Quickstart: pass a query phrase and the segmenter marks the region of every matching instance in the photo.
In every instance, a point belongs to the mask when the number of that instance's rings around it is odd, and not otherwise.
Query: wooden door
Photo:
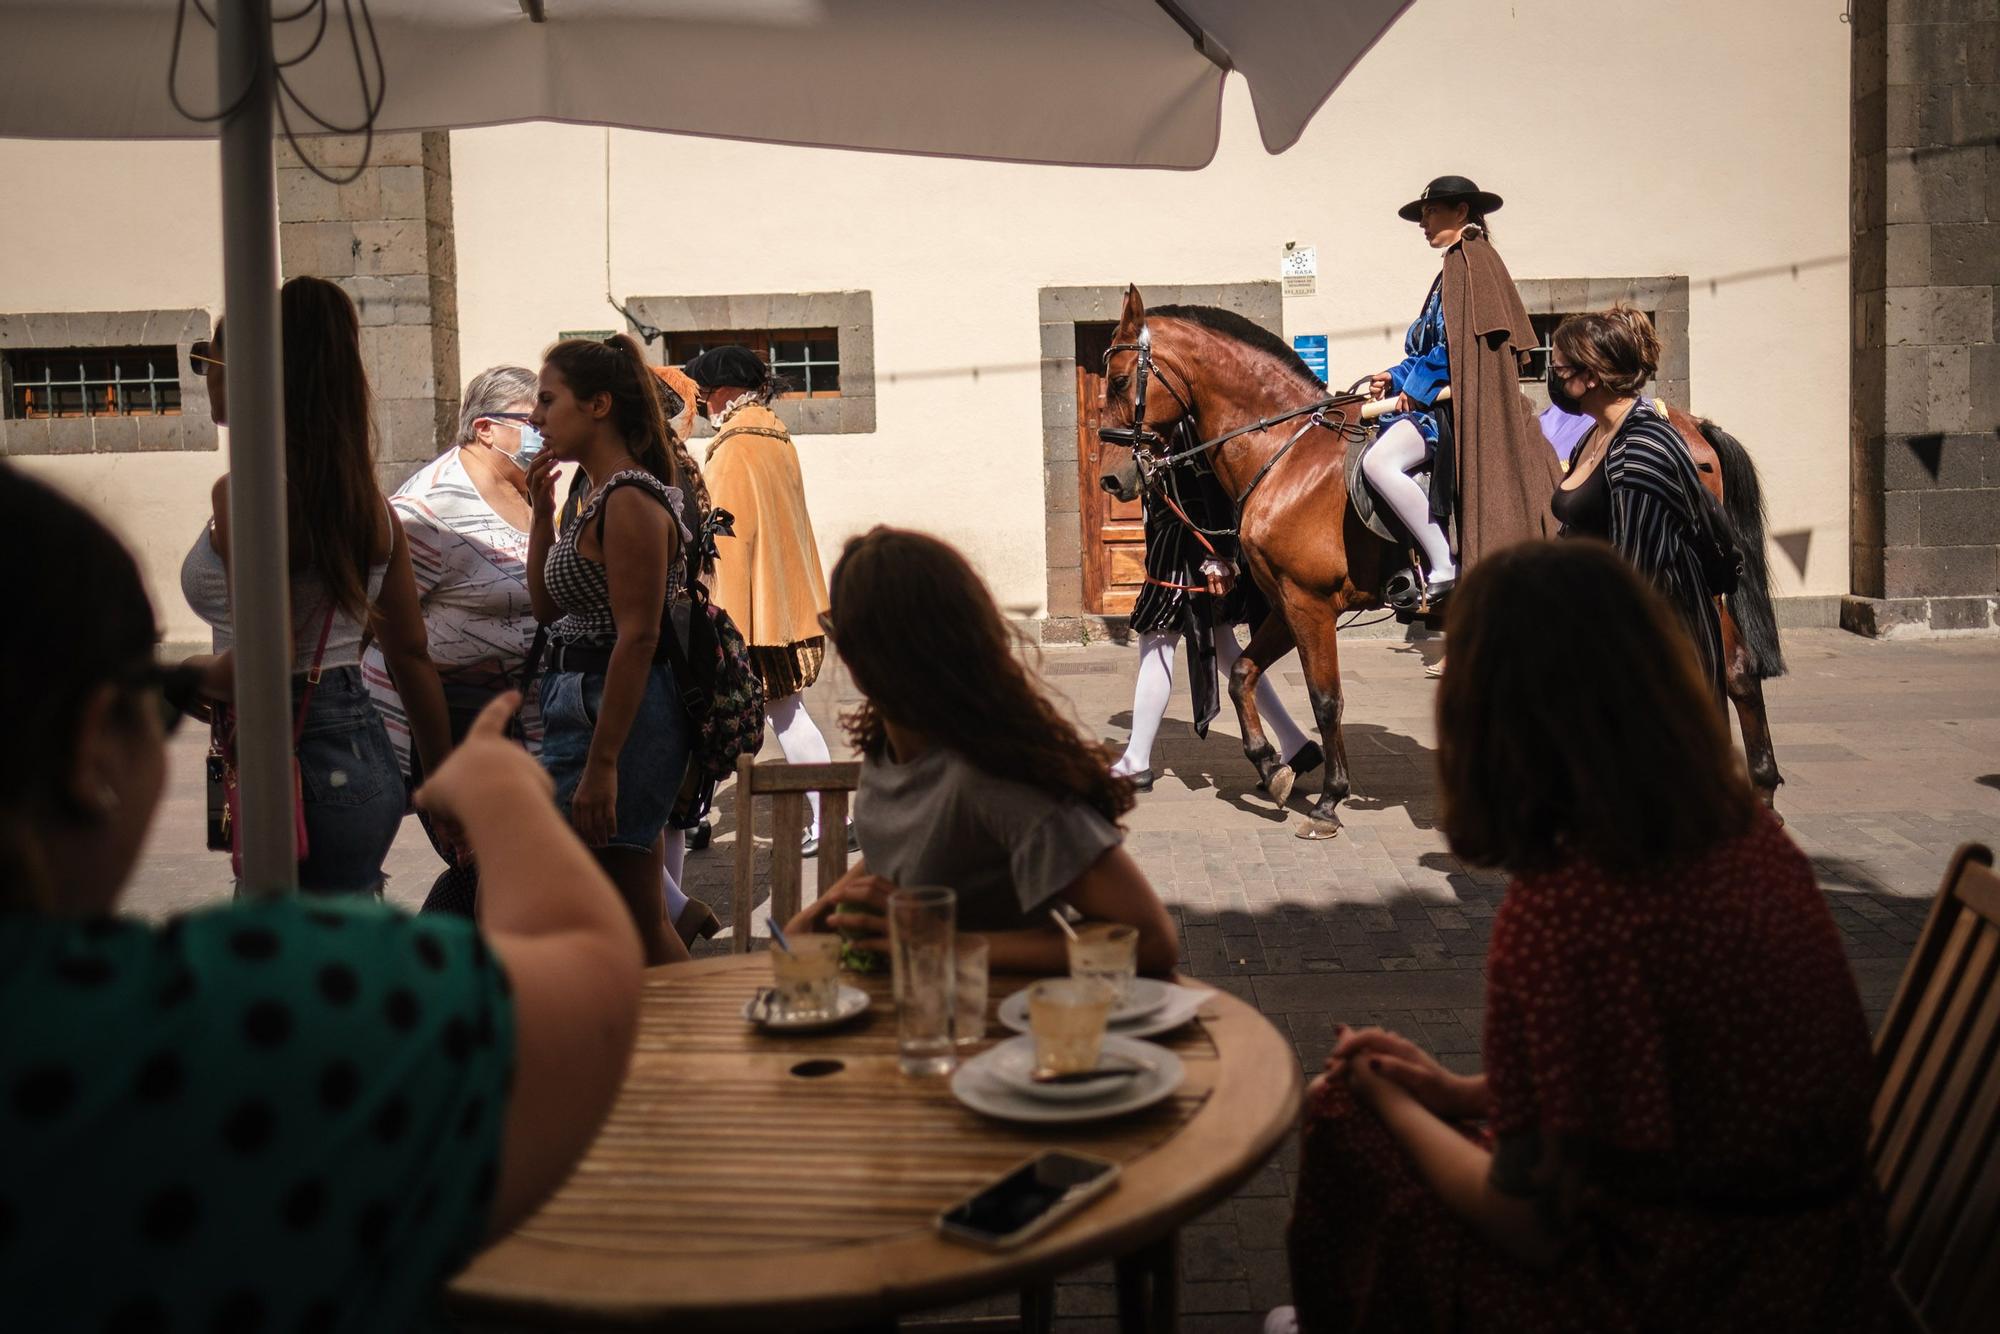
[[[1139,501],[1121,502],[1100,487],[1099,480],[1107,454],[1115,463],[1127,455],[1125,450],[1104,446],[1098,437],[1104,388],[1103,361],[1117,326],[1108,323],[1080,323],[1076,327],[1077,456],[1082,542],[1083,607],[1087,613],[1121,615],[1130,613],[1144,579],[1144,545],[1143,516]]]

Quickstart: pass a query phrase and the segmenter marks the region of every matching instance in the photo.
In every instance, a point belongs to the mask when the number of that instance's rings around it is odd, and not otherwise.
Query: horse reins
[[[1329,420],[1325,410],[1355,397],[1352,393],[1327,397],[1257,420],[1186,448],[1157,457],[1151,450],[1152,445],[1167,446],[1167,442],[1145,418],[1149,382],[1156,377],[1182,410],[1175,422],[1192,424],[1194,410],[1189,395],[1183,394],[1164,373],[1167,367],[1153,356],[1150,324],[1142,323],[1136,342],[1111,344],[1103,355],[1107,373],[1110,356],[1119,351],[1133,351],[1137,356],[1132,424],[1126,427],[1100,427],[1099,440],[1131,449],[1146,483],[1154,485],[1152,475],[1209,452],[1236,438],[1303,418],[1307,418],[1262,466],[1232,502],[1239,510],[1270,472],[1308,432],[1317,427],[1335,432],[1351,444],[1367,439],[1367,427],[1336,412]],[[1163,488],[1175,515],[1207,545],[1206,536],[1236,536],[1238,529],[1204,529],[1194,523]]]

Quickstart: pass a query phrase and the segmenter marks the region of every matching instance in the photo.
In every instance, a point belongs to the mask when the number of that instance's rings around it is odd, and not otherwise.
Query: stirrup
[[[1420,614],[1427,613],[1439,606],[1456,587],[1456,576],[1440,580],[1434,580],[1427,578],[1424,585],[1422,600],[1418,609]]]

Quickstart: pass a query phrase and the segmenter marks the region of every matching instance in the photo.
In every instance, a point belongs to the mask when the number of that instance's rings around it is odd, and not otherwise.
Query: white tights
[[[1362,471],[1375,490],[1410,530],[1422,548],[1429,567],[1431,581],[1438,582],[1455,577],[1455,567],[1445,533],[1431,516],[1429,496],[1407,473],[1422,463],[1428,451],[1424,438],[1414,423],[1404,418],[1393,423],[1368,450],[1362,461]]]
[[[830,762],[830,751],[822,734],[809,716],[801,693],[795,693],[774,702],[767,703],[766,712],[775,730],[782,753],[789,763],[824,763]],[[816,791],[807,794],[810,810],[809,833],[816,839],[820,833],[820,796]]]
[[[689,901],[681,887],[685,853],[685,834],[681,830],[669,828],[664,833],[662,868],[664,902],[668,921],[676,922]]]
[[[1113,773],[1126,776],[1150,768],[1151,751],[1171,695],[1178,631],[1142,633],[1139,645],[1140,660],[1133,701],[1131,737],[1124,755],[1113,765]],[[1260,676],[1255,692],[1259,715],[1282,760],[1291,758],[1308,740],[1301,734],[1275,693],[1267,673]],[[1225,683],[1241,651],[1232,626],[1215,626],[1213,632],[1218,668]]]

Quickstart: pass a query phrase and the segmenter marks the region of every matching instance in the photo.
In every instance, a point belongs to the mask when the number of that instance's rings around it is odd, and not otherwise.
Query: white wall
[[[1217,161],[1198,174],[1090,171],[873,156],[549,126],[459,132],[453,139],[464,370],[535,357],[558,329],[619,325],[605,300],[605,154],[610,147],[612,292],[627,295],[871,289],[874,299],[879,430],[800,441],[818,535],[829,558],[845,536],[879,520],[931,528],[966,546],[1009,607],[1035,612],[1045,600],[1037,289],[1050,285],[1268,280],[1288,239],[1320,248],[1319,296],[1286,302],[1287,333],[1331,333],[1331,378],[1345,382],[1393,359],[1436,263],[1395,209],[1436,173],[1466,173],[1510,200],[1495,220],[1497,243],[1518,278],[1688,274],[1694,408],[1717,418],[1753,448],[1767,480],[1774,532],[1813,532],[1805,576],[1776,557],[1780,593],[1846,590],[1848,29],[1817,0],[1565,3],[1423,0],[1376,47],[1289,153],[1272,159],[1258,147],[1243,86],[1233,81]]]
[[[10,313],[221,308],[220,190],[217,151],[213,144],[0,141],[0,176],[11,182],[0,224],[0,306]],[[227,468],[223,452],[22,457],[9,461],[90,504],[136,551],[167,641],[206,643],[209,632],[182,600],[178,580],[179,562],[208,516],[210,487]]]
[[[1046,602],[1037,289],[1059,285],[1220,283],[1272,279],[1286,240],[1319,247],[1319,296],[1285,302],[1287,332],[1331,334],[1331,378],[1347,381],[1392,360],[1436,263],[1395,209],[1434,175],[1457,171],[1508,197],[1495,238],[1517,278],[1688,274],[1694,406],[1743,438],[1763,469],[1774,531],[1812,533],[1804,576],[1774,555],[1779,594],[1846,591],[1848,28],[1820,0],[1595,0],[1421,0],[1369,55],[1290,152],[1272,159],[1258,146],[1243,86],[1232,80],[1216,162],[1195,174],[1039,168],[795,149],[611,131],[612,291],[621,296],[866,289],[873,292],[878,431],[799,441],[818,534],[829,560],[845,536],[878,521],[932,528],[966,547],[1010,608],[1033,614]],[[218,196],[212,145],[36,144],[0,141],[0,172],[15,185],[0,224],[0,309],[220,308]],[[452,135],[463,376],[499,361],[533,362],[559,329],[617,326],[605,301],[605,131],[528,125]],[[47,458],[28,465],[95,501],[141,548],[171,638],[201,637],[177,590],[178,560],[200,523],[219,455]],[[754,95],[755,53],[747,54],[745,96]]]

